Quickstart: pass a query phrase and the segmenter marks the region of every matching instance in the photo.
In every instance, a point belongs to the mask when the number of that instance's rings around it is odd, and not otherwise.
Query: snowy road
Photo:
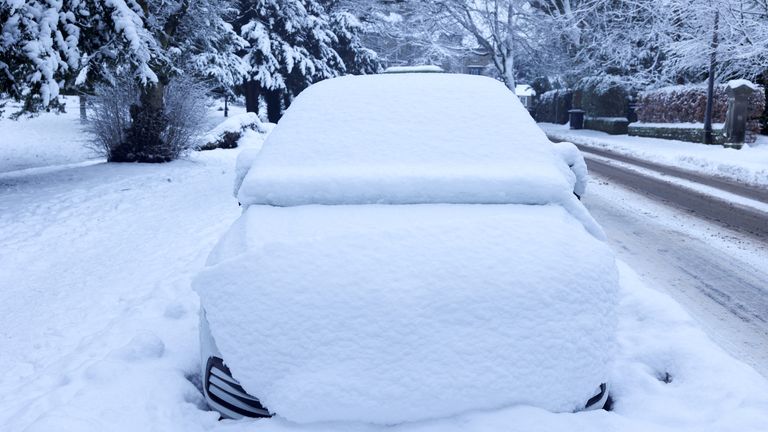
[[[633,182],[637,188],[633,190],[623,186],[627,179],[616,176],[615,169],[605,170],[603,165],[588,160],[593,178],[585,203],[597,220],[603,226],[620,258],[629,263],[650,285],[663,288],[687,309],[713,339],[733,355],[751,365],[768,377],[768,269],[765,265],[768,260],[768,245],[749,234],[742,234],[727,229],[712,220],[698,218],[695,212],[676,208],[658,199],[661,191],[640,192],[643,182]],[[766,219],[762,219],[764,229]]]

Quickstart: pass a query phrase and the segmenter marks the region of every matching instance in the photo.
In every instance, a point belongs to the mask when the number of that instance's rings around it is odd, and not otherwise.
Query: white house
[[[535,91],[530,85],[520,84],[515,87],[515,93],[520,99],[523,104],[526,108],[533,108],[533,99],[536,95]]]

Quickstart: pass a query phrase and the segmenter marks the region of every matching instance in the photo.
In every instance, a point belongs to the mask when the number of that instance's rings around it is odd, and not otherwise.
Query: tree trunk
[[[267,106],[267,115],[269,123],[278,123],[282,115],[282,96],[280,90],[269,90],[265,92],[265,98]]]
[[[707,99],[704,123],[704,144],[713,144],[712,115],[714,100],[714,89],[715,73],[717,61],[718,35],[719,31],[719,11],[715,11],[713,36],[711,46],[709,72],[707,94]]]
[[[246,108],[247,112],[252,112],[258,114],[259,104],[259,98],[261,91],[260,84],[254,80],[250,80],[245,83],[244,91],[246,100]]]
[[[228,110],[229,112],[228,103],[229,95],[225,95],[224,98],[224,116],[225,118],[228,117]]]
[[[80,121],[84,123],[85,122],[87,121],[87,96],[83,94],[79,96],[79,109]]]
[[[515,54],[514,45],[514,31],[515,23],[513,18],[514,14],[514,8],[512,3],[508,4],[507,29],[507,33],[505,42],[506,46],[506,55],[504,59],[504,79],[507,86],[514,92],[516,87],[515,70],[516,67],[514,59]]]
[[[170,161],[178,157],[178,151],[167,146],[163,139],[162,135],[168,124],[168,118],[164,109],[164,92],[165,86],[162,82],[142,88],[138,104],[131,105],[130,112],[132,122],[126,134],[126,142],[121,146],[113,150],[110,158],[110,162],[142,162],[157,163]]]

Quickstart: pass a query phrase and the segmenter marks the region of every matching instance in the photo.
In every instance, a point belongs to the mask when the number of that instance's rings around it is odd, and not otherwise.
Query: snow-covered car
[[[606,402],[615,341],[618,278],[615,260],[601,229],[573,193],[577,178],[513,94],[496,80],[475,76],[440,74],[402,74],[336,78],[311,86],[296,99],[256,156],[250,155],[236,193],[244,212],[211,252],[206,268],[192,282],[201,299],[201,337],[203,388],[208,403],[225,417],[278,415],[292,422],[348,421],[381,424],[393,424],[453,416],[464,412],[525,404],[560,413],[599,408]]]

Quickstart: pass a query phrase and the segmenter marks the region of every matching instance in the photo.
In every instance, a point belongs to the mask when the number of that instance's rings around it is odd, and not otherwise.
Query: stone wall
[[[667,139],[698,143],[704,142],[704,132],[703,125],[698,125],[690,127],[673,127],[656,124],[650,125],[646,125],[642,123],[633,123],[628,126],[628,134],[632,136]],[[713,130],[713,144],[725,144],[727,140],[724,129],[718,128]]]

